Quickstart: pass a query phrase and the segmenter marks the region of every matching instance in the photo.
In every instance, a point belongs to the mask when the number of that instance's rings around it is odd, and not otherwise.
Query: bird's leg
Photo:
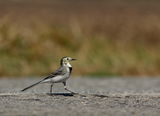
[[[66,90],[74,94],[76,94],[76,93],[68,89],[66,85],[66,82],[63,82],[64,88]]]
[[[52,94],[53,83],[51,83],[50,90],[50,94]]]

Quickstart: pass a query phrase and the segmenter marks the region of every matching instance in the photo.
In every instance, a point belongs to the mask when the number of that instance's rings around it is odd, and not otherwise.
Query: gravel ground
[[[39,85],[25,92],[18,92],[23,88],[35,82],[41,78],[26,78],[20,79],[16,78],[8,79],[5,78],[0,80],[0,116],[55,116],[53,115],[62,116],[121,116],[160,116],[160,78],[98,78],[71,78],[68,82],[68,87],[72,90],[76,92],[81,93],[73,95],[65,91],[62,84],[54,84],[54,92],[52,95],[48,94],[49,88],[49,84]]]

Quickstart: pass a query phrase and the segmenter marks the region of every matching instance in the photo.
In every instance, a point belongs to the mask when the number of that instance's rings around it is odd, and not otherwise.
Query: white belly
[[[69,77],[70,76],[69,73],[68,74],[56,76],[52,78],[44,80],[42,83],[57,83],[66,81]]]
[[[51,82],[56,83],[62,82],[66,81],[69,77],[69,75],[65,75],[63,76],[57,76],[51,79]]]
[[[70,76],[70,70],[68,66],[66,69],[66,73],[63,75],[58,75],[52,78],[47,79],[42,82],[43,83],[57,83],[66,81]]]

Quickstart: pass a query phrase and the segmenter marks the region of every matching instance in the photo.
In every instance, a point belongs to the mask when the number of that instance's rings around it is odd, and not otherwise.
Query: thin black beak
[[[72,58],[72,61],[77,60],[77,59]]]

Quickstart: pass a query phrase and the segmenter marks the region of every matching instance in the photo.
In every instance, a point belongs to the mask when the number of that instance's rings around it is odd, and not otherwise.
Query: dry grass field
[[[63,56],[71,56],[76,58],[79,60],[73,63],[74,69],[74,75],[92,75],[90,76],[117,75],[123,76],[130,75],[139,75],[143,76],[150,75],[154,76],[160,74],[160,2],[157,0],[113,0],[111,1],[107,0],[100,1],[96,0],[92,1],[88,0],[87,1],[69,0],[47,0],[43,1],[37,0],[6,0],[4,1],[0,1],[0,76],[26,76],[45,75],[51,72],[57,68],[59,59]]]

